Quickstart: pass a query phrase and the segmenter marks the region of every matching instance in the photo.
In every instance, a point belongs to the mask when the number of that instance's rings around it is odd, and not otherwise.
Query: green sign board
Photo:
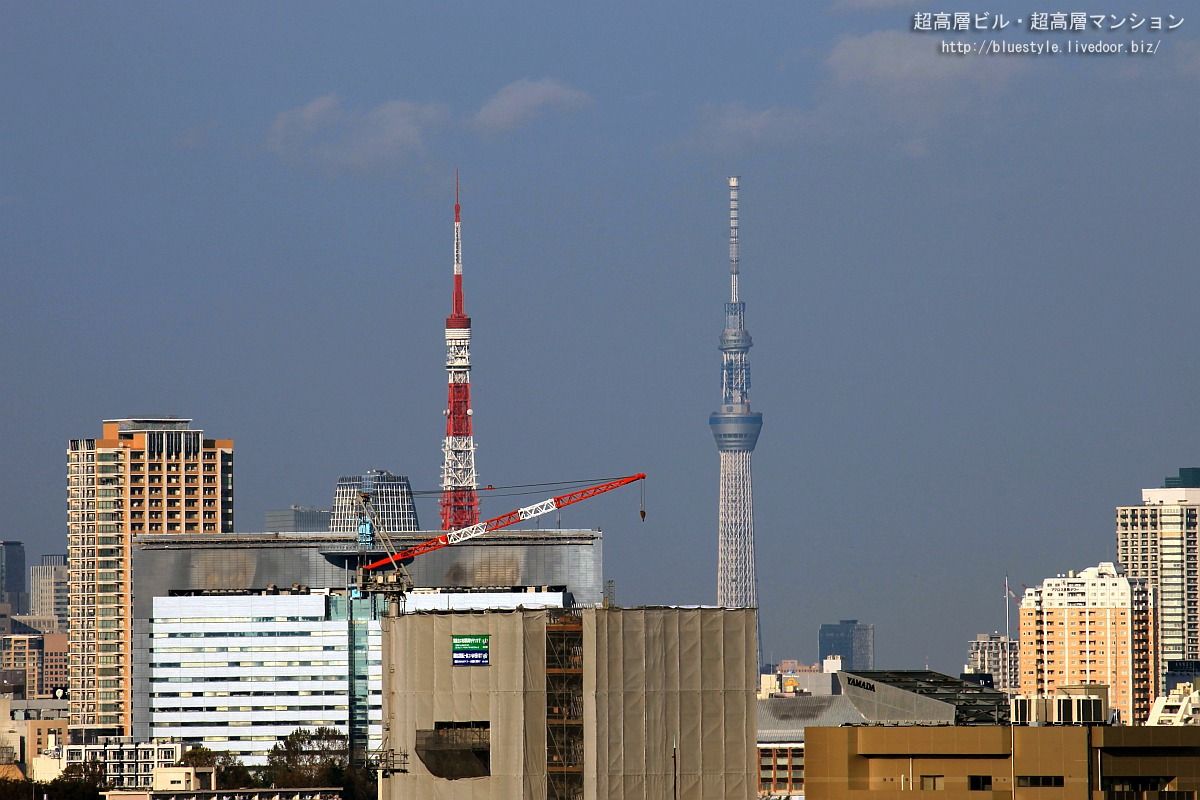
[[[454,666],[489,666],[490,635],[452,635],[452,662]]]

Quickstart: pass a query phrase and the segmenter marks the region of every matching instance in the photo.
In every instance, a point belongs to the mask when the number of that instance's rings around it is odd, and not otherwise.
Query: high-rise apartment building
[[[377,469],[368,471],[362,475],[340,477],[336,485],[329,531],[341,533],[358,531],[359,521],[359,493],[370,494],[377,524],[386,533],[410,532],[420,530],[411,487],[408,477]]]
[[[9,603],[12,614],[23,614],[28,612],[28,595],[26,591],[25,554],[24,544],[19,541],[0,541],[0,602]]]
[[[1146,720],[1153,700],[1156,670],[1154,645],[1153,596],[1145,581],[1121,575],[1114,564],[1105,562],[1097,566],[1044,580],[1040,586],[1026,589],[1020,606],[1020,694],[1033,698],[1052,695],[1057,688],[1085,684],[1108,685],[1110,708],[1120,710],[1122,723],[1139,725]]]
[[[227,533],[233,531],[233,440],[204,438],[204,431],[190,428],[191,419],[137,418],[104,421],[100,438],[71,439],[67,453],[68,487],[69,647],[70,724],[73,738],[87,740],[103,735],[128,735],[131,724],[131,654],[132,614],[131,537],[136,534],[175,533]]]
[[[1159,693],[1165,690],[1161,675],[1170,661],[1200,660],[1200,550],[1198,546],[1198,516],[1200,512],[1200,468],[1181,468],[1178,476],[1167,477],[1163,488],[1142,489],[1142,506],[1120,506],[1115,509],[1115,521],[1118,559],[1129,577],[1145,580],[1154,594],[1157,618],[1157,662],[1159,671],[1155,687]]]
[[[42,555],[40,563],[30,567],[29,593],[30,597],[30,615],[39,618],[55,618],[62,628],[66,629],[68,622],[69,592],[67,554]]]
[[[40,699],[54,697],[68,688],[68,643],[66,634],[13,634],[0,638],[0,668],[25,673],[25,699]]]
[[[842,670],[854,672],[874,669],[874,624],[860,623],[856,618],[832,623],[822,624],[819,630],[819,658],[821,662],[831,656],[841,656]]]
[[[981,633],[968,643],[968,658],[964,672],[971,674],[985,673],[991,675],[996,689],[1015,694],[1019,689],[1019,650],[1017,643],[1004,634],[994,633],[989,634]]]

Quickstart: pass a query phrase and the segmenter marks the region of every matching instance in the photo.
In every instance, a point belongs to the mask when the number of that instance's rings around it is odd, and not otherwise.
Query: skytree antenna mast
[[[720,339],[722,358],[722,405],[708,420],[719,452],[720,474],[719,500],[717,605],[725,607],[757,607],[751,456],[762,426],[762,414],[751,411],[749,393],[751,383],[748,353],[753,341],[744,326],[745,304],[739,297],[739,177],[728,178],[730,210],[729,247],[730,273],[730,301],[725,304],[725,326]]]
[[[443,530],[454,530],[475,525],[479,516],[470,395],[470,357],[471,319],[465,314],[462,275],[461,222],[458,176],[456,171],[456,193],[454,211],[453,297],[452,310],[445,323],[446,365],[448,376],[448,402],[445,414],[447,421],[443,450],[441,520]]]

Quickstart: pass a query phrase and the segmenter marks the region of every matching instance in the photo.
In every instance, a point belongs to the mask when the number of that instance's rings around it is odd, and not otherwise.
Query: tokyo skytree
[[[762,426],[762,413],[751,412],[749,392],[751,384],[748,353],[753,341],[744,327],[745,304],[739,298],[739,177],[728,178],[730,225],[729,231],[730,299],[725,305],[725,326],[720,339],[722,358],[722,403],[719,410],[710,415],[709,423],[717,445],[720,460],[719,499],[717,605],[724,607],[757,607],[751,456]]]

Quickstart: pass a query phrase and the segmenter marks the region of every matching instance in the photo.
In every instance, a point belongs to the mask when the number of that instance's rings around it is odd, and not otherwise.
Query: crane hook
[[[644,479],[640,483],[640,517],[642,522],[644,522],[646,517],[645,502],[645,483]]]

